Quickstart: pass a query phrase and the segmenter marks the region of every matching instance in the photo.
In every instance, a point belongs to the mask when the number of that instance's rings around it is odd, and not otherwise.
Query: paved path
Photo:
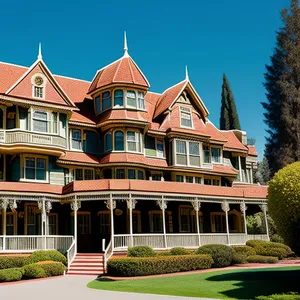
[[[135,300],[141,299],[146,300],[165,300],[169,299],[178,300],[186,300],[205,299],[203,298],[192,298],[168,296],[154,295],[131,293],[118,292],[104,291],[91,289],[86,287],[87,283],[94,279],[92,276],[62,276],[64,277],[50,278],[52,279],[34,281],[22,282],[14,284],[0,285],[0,300],[13,300],[17,299],[28,300],[89,300],[128,300],[126,299]]]

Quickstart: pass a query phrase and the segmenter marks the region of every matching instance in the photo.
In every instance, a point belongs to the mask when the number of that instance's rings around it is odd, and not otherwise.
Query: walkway
[[[200,299],[204,300],[204,298],[191,298],[168,296],[154,295],[131,293],[116,292],[96,290],[90,289],[86,287],[86,284],[95,278],[92,276],[63,276],[65,277],[49,278],[51,279],[23,282],[19,282],[15,284],[0,285],[0,295],[1,300],[19,299],[26,300],[59,300],[63,299],[82,300],[97,300],[101,299],[110,300],[138,300],[142,299],[145,300],[165,300],[169,299],[178,300],[191,300]]]

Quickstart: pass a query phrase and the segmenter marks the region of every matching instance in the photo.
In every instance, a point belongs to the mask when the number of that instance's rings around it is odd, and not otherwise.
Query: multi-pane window
[[[52,119],[53,117],[52,122],[52,133],[58,134],[56,133],[58,133],[58,117],[56,112],[53,112],[52,115]]]
[[[57,233],[57,214],[49,214],[48,219],[48,234],[51,235],[56,235]]]
[[[116,169],[116,179],[125,179],[125,169]]]
[[[109,234],[110,232],[110,228],[111,224],[110,219],[110,212],[109,212],[104,211],[99,213],[100,223],[100,234]]]
[[[176,175],[176,182],[184,182],[184,176],[182,175]]]
[[[90,234],[90,214],[78,214],[77,219],[78,217],[78,234]]]
[[[163,232],[163,225],[162,212],[152,212],[150,215],[150,232],[159,233]]]
[[[114,134],[114,147],[116,151],[123,151],[124,149],[124,133],[121,131],[116,131]]]
[[[41,87],[35,86],[34,89],[34,97],[39,98],[43,98],[43,87]]]
[[[176,160],[177,164],[183,165],[187,165],[187,156],[186,143],[185,141],[181,141],[177,140],[176,143]]]
[[[45,158],[33,157],[25,157],[25,168],[24,177],[25,179],[38,180],[46,180],[46,160]]]
[[[219,163],[220,161],[220,148],[217,148],[211,147],[212,161],[212,162]]]
[[[164,156],[164,146],[163,141],[161,141],[157,140],[157,145],[156,143],[157,147],[157,157],[163,158]]]
[[[127,93],[127,106],[133,107],[137,107],[136,92],[132,90],[128,90]]]
[[[48,116],[47,112],[41,111],[34,111],[33,114],[33,130],[39,132],[48,132]]]
[[[204,159],[204,163],[211,163],[211,159],[210,150],[209,146],[205,145],[203,145]]]
[[[106,91],[102,93],[102,111],[103,111],[111,107],[111,93],[108,91]]]
[[[123,106],[123,90],[115,90],[114,93],[114,106],[124,107]]]
[[[75,149],[81,150],[82,148],[82,143],[81,130],[77,129],[72,129],[72,148]]]
[[[136,179],[135,169],[128,169],[128,179]]]
[[[94,170],[92,169],[75,169],[74,172],[74,179],[77,180],[93,180],[94,178]]]
[[[219,179],[205,178],[204,180],[204,184],[207,185],[213,185],[218,186],[220,185],[220,181]]]
[[[7,213],[6,218],[6,235],[14,235],[14,224],[15,214],[13,213]]]
[[[89,169],[84,169],[84,180],[93,180],[93,170]]]
[[[179,211],[179,216],[180,224],[179,231],[182,232],[197,232],[197,224],[196,220],[197,220],[195,212],[192,207],[182,206],[180,206]],[[198,213],[199,227],[199,231],[203,233],[203,216],[201,212]]]
[[[199,184],[203,183],[201,181],[201,177],[195,177],[195,183]]]
[[[144,180],[144,172],[143,172],[139,170],[138,171],[138,179],[140,180]]]
[[[100,96],[96,96],[98,97],[95,97],[95,108],[96,114],[99,114],[101,110],[100,105]]]
[[[143,171],[129,168],[127,170],[127,168],[125,169],[117,168],[115,172],[115,178],[118,179],[135,179],[144,180],[144,173]]]
[[[76,169],[75,172],[75,180],[83,180],[83,169]]]
[[[136,132],[128,131],[127,134],[127,150],[130,151],[136,152],[140,152],[139,134]]]
[[[145,109],[144,94],[142,92],[138,92],[138,108],[141,109]]]
[[[186,182],[189,183],[193,183],[193,176],[186,176]]]
[[[189,163],[191,166],[195,166],[200,167],[200,156],[199,143],[195,142],[189,142]]]
[[[155,181],[161,181],[161,179],[162,175],[160,174],[152,174],[152,180]]]
[[[200,146],[198,142],[192,142],[176,140],[176,164],[182,165],[186,165],[200,167]]]
[[[181,125],[183,127],[187,127],[192,128],[192,117],[191,110],[189,108],[181,107],[180,109]]]

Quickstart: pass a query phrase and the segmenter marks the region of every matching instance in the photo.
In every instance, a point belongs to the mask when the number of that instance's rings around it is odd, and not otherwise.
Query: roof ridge
[[[113,78],[112,82],[116,81],[115,80],[115,78],[119,70],[123,57],[119,60],[119,63],[114,75]]]
[[[129,60],[128,62],[130,71],[133,81],[134,82],[135,82],[135,78],[133,72],[130,59]],[[129,58],[131,58],[130,55]]]

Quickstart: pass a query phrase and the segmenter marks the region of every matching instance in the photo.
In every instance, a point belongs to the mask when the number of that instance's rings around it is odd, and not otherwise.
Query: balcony
[[[46,133],[42,133],[32,132],[24,130],[18,129],[13,129],[9,130],[0,130],[0,144],[12,145],[19,144],[37,145],[44,146],[48,146],[63,149],[67,149],[67,142],[66,138],[54,134]]]

